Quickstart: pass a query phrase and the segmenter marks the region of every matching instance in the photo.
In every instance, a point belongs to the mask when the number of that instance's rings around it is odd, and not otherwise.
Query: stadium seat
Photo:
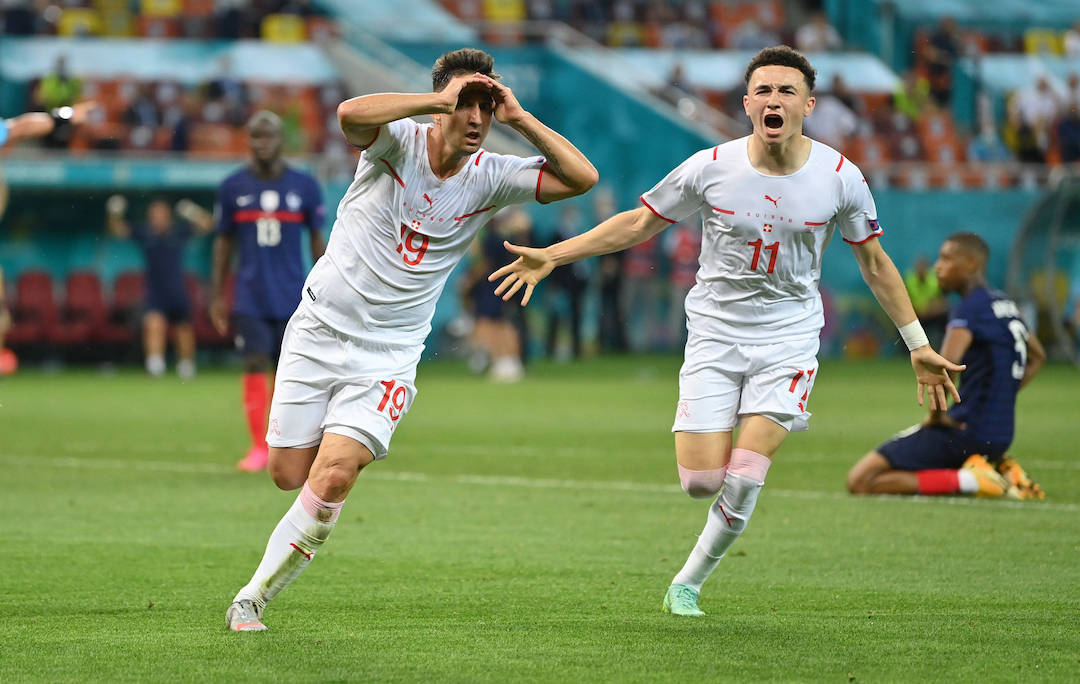
[[[29,270],[22,273],[16,281],[15,296],[11,307],[12,327],[6,337],[6,344],[16,350],[43,345],[49,341],[57,319],[57,315],[51,275],[47,271]]]
[[[59,313],[52,337],[57,344],[68,347],[85,345],[99,341],[99,334],[106,320],[106,312],[101,282],[97,274],[91,271],[75,271],[67,276],[65,284],[65,297]]]
[[[128,345],[134,340],[140,324],[139,320],[144,300],[144,277],[141,272],[127,271],[117,276],[113,284],[111,297],[107,308],[105,320],[100,336],[103,343],[121,346]]]

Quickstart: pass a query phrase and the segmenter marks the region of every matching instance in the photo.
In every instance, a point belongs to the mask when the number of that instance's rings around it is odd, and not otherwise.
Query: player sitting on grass
[[[853,494],[913,494],[936,495],[973,494],[977,496],[1021,498],[1044,498],[1041,488],[1029,478],[1016,461],[1004,455],[1014,437],[1016,395],[1042,367],[1046,357],[1043,347],[1021,320],[1015,303],[986,283],[985,270],[990,251],[984,240],[972,233],[956,233],[943,242],[934,268],[942,291],[958,293],[963,299],[951,313],[941,352],[947,359],[965,364],[960,392],[963,401],[946,410],[932,408],[924,422],[901,432],[864,457],[848,472],[847,487]]]

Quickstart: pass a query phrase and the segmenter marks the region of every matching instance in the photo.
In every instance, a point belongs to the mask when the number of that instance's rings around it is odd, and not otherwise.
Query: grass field
[[[547,681],[1080,681],[1080,435],[1080,372],[1051,366],[1022,394],[1015,454],[1049,493],[1045,502],[849,497],[843,490],[844,474],[857,457],[921,416],[905,363],[824,363],[811,402],[812,430],[791,436],[777,457],[751,524],[702,592],[703,620],[678,619],[660,612],[663,593],[704,523],[706,506],[678,490],[670,433],[678,360],[647,358],[536,366],[522,385],[492,386],[447,363],[421,365],[418,400],[394,439],[390,457],[362,474],[329,541],[310,568],[267,609],[268,633],[231,634],[224,629],[223,611],[257,564],[270,531],[296,495],[276,490],[266,476],[232,471],[245,446],[237,374],[207,371],[191,384],[122,374],[26,372],[0,380],[0,681],[40,680]]]

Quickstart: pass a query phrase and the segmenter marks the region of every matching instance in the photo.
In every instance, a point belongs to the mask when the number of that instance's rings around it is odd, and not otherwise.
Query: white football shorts
[[[416,393],[414,380],[423,345],[404,347],[374,343],[341,334],[316,319],[301,306],[292,316],[285,330],[268,426],[267,444],[274,447],[308,447],[319,444],[325,431],[353,438],[366,446],[377,460],[386,457],[393,432],[413,403]]]
[[[818,367],[816,356],[819,346],[818,338],[762,345],[738,344],[709,339],[690,331],[679,379],[679,399],[672,431],[705,433],[732,431],[742,415],[755,414],[767,417],[790,431],[806,430],[811,413],[806,408]]]

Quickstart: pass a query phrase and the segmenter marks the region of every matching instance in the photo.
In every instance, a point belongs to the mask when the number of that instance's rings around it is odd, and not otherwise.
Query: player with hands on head
[[[964,400],[948,409],[938,404],[920,424],[904,430],[862,458],[848,473],[847,486],[852,494],[908,494],[939,495],[971,494],[976,496],[1024,499],[1044,499],[1044,492],[1006,452],[1015,434],[1015,406],[1017,394],[1040,370],[1046,359],[1045,349],[1020,318],[1018,306],[1003,293],[988,286],[985,271],[990,251],[984,240],[974,233],[957,233],[944,240],[934,267],[942,292],[958,294],[962,298],[949,317],[941,355],[965,365],[960,393]]]
[[[802,135],[802,120],[814,111],[814,70],[804,56],[786,46],[762,49],[747,65],[744,109],[753,126],[752,135],[697,152],[641,197],[642,206],[613,216],[586,233],[541,249],[504,245],[518,259],[490,275],[489,280],[501,280],[495,291],[507,300],[522,290],[522,303],[527,305],[537,284],[557,267],[582,259],[629,248],[698,213],[703,219],[703,241],[696,284],[686,298],[688,336],[674,423],[676,464],[683,488],[692,498],[715,498],[698,542],[666,593],[663,608],[679,616],[701,616],[698,600],[702,585],[747,524],[776,452],[790,431],[807,429],[807,402],[817,375],[818,336],[824,321],[818,285],[823,254],[835,228],[850,245],[866,282],[907,343],[916,380],[918,402],[945,409],[947,395],[958,396],[948,373],[964,369],[937,354],[928,344],[900,276],[877,238],[883,233],[869,188],[858,168],[834,149]]]
[[[229,630],[261,631],[264,606],[295,579],[326,541],[362,469],[387,455],[391,437],[416,398],[415,373],[441,291],[477,233],[501,208],[534,200],[544,203],[585,193],[598,181],[592,164],[571,143],[521,107],[510,89],[498,81],[491,56],[473,48],[446,53],[433,65],[431,94],[381,93],[352,98],[338,105],[338,118],[346,140],[362,150],[353,181],[340,204],[327,249],[302,286],[302,298],[285,331],[268,429],[269,469],[275,483],[284,490],[302,489],[297,499],[272,532],[260,565],[226,612]],[[525,158],[488,152],[481,147],[494,119],[510,125],[543,155]],[[433,123],[420,125],[409,117],[432,114]]]

